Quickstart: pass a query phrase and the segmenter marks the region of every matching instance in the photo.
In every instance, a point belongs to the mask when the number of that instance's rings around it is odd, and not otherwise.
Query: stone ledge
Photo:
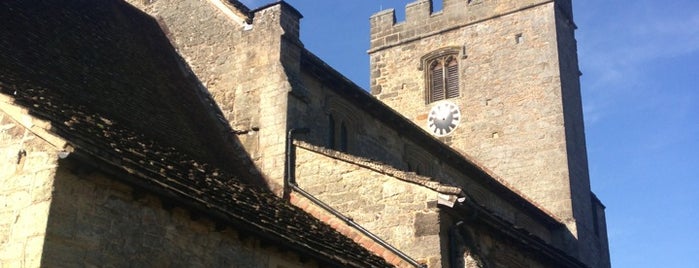
[[[328,157],[348,163],[360,166],[403,181],[408,182],[422,186],[442,194],[457,195],[461,194],[463,192],[462,188],[443,184],[433,180],[429,177],[418,175],[416,173],[399,170],[389,165],[385,164],[369,159],[351,155],[345,153],[322,147],[310,144],[309,143],[296,140],[293,144],[299,147]]]
[[[13,120],[34,134],[60,150],[72,151],[70,144],[62,138],[49,132],[51,126],[50,122],[38,119],[30,115],[28,110],[12,104],[9,97],[2,95],[2,99],[0,99],[0,111],[3,112]]]

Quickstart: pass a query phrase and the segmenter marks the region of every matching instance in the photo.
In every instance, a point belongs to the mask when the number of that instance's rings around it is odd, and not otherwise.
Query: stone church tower
[[[371,46],[369,51],[371,66],[371,90],[372,94],[471,160],[483,166],[504,183],[565,223],[577,241],[566,250],[593,267],[603,267],[607,261],[594,258],[607,248],[606,234],[600,235],[599,219],[603,206],[590,191],[583,122],[575,31],[570,0],[443,0],[442,10],[433,10],[432,0],[418,0],[407,5],[405,22],[396,22],[393,9],[381,12],[371,17]]]

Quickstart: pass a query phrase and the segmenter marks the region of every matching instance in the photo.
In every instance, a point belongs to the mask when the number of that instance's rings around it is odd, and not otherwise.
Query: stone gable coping
[[[369,159],[348,154],[338,151],[315,145],[302,141],[297,140],[294,141],[294,145],[325,156],[345,162],[357,165],[395,178],[404,181],[419,185],[432,190],[440,194],[457,195],[461,194],[463,190],[459,187],[447,185],[441,183],[433,180],[429,177],[419,175],[413,172],[408,172],[397,169],[389,165],[385,164]]]
[[[269,8],[273,6],[280,5],[284,8],[288,9],[289,10],[300,19],[301,18],[303,18],[303,15],[294,7],[285,1],[280,0],[262,6],[255,9],[250,12],[253,14],[259,11]]]
[[[14,121],[21,125],[32,133],[50,144],[59,150],[64,150],[70,152],[73,150],[71,145],[63,138],[50,132],[50,122],[33,117],[30,115],[28,110],[11,104],[12,99],[8,96],[4,95],[0,95],[0,111],[5,113],[7,115]],[[0,84],[0,90],[2,90],[2,84]]]
[[[222,0],[224,1],[228,4],[231,5],[237,9],[241,12],[249,16],[250,11],[251,12],[250,8],[241,2],[236,0]]]
[[[209,3],[216,8],[223,14],[230,19],[241,26],[245,26],[249,24],[250,20],[249,10],[241,3],[237,1],[215,0],[209,0]]]

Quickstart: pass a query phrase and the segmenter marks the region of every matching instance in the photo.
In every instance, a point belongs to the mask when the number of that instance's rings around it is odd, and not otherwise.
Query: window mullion
[[[442,86],[444,99],[446,99],[448,98],[447,91],[448,93],[447,86],[448,86],[447,79],[448,72],[447,65],[447,58],[445,57],[442,61],[442,71],[443,69],[442,76]]]

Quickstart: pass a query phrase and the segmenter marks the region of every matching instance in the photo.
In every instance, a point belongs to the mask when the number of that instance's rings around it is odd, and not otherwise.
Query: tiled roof
[[[193,122],[192,117],[201,115],[198,104],[184,98],[197,97],[196,86],[173,58],[168,56],[172,49],[163,51],[162,43],[164,36],[151,18],[121,1],[4,1],[0,3],[0,92],[14,98],[16,104],[26,108],[34,115],[51,122],[53,131],[73,144],[77,151],[98,159],[114,168],[133,174],[140,184],[149,189],[158,189],[186,204],[203,209],[207,213],[239,229],[254,233],[260,238],[291,249],[305,255],[311,255],[332,266],[367,267],[389,267],[386,262],[323,223],[264,189],[252,186],[232,176],[236,169],[226,169],[207,161],[221,152],[210,153],[212,145],[201,142],[212,135],[201,134],[201,129],[211,130],[212,121]],[[182,95],[167,96],[176,90]]]
[[[49,88],[105,116],[118,121],[128,127],[136,129],[150,137],[156,137],[159,142],[176,147],[194,157],[224,166],[231,162],[231,146],[223,137],[222,133],[226,124],[217,121],[215,112],[210,107],[207,94],[200,90],[200,83],[178,56],[155,20],[122,1],[110,0],[90,1],[2,1],[0,13],[0,46],[2,50],[1,63],[3,68],[11,69],[18,80],[31,81],[37,86]]]

